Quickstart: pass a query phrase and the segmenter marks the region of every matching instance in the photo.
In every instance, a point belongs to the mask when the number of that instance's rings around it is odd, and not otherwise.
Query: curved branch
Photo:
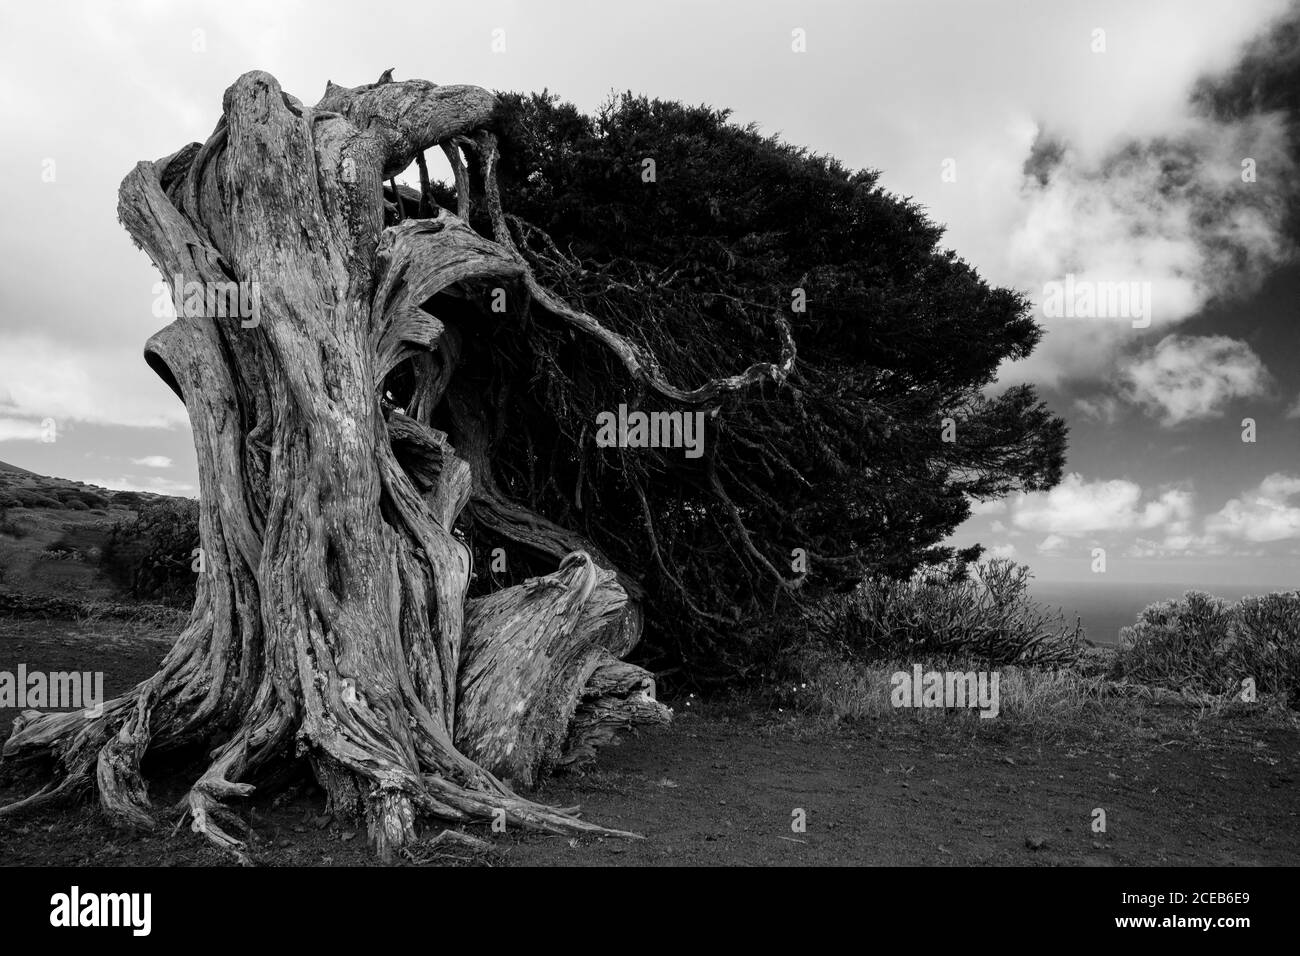
[[[497,107],[496,97],[485,89],[470,85],[441,86],[425,80],[408,80],[364,85],[349,89],[330,83],[315,110],[336,113],[344,117],[356,127],[373,135],[381,145],[381,178],[388,179],[405,169],[423,150],[487,126]]]

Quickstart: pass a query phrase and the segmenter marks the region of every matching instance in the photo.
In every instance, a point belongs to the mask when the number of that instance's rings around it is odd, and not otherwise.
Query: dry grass
[[[896,708],[891,699],[893,675],[901,671],[911,676],[913,664],[896,661],[870,665],[860,665],[845,661],[825,661],[804,679],[798,689],[792,688],[805,707],[836,720],[851,720],[914,713],[925,719],[951,717],[957,713],[939,708]],[[1104,704],[1110,696],[1108,682],[1101,676],[1085,676],[1073,670],[1050,670],[1012,666],[995,669],[999,679],[999,717],[1039,721],[1074,715],[1088,707]],[[948,667],[943,670],[980,670],[977,665]]]
[[[999,667],[998,713],[995,719],[982,719],[975,708],[954,709],[895,706],[891,698],[894,673],[912,673],[912,662],[895,661],[866,665],[825,657],[807,669],[798,682],[776,688],[780,704],[835,722],[904,720],[927,722],[968,722],[982,729],[1001,723],[1027,724],[1047,733],[1088,724],[1107,724],[1121,730],[1134,708],[1155,706],[1179,709],[1193,725],[1247,708],[1283,724],[1300,725],[1300,715],[1288,709],[1284,695],[1261,695],[1255,704],[1245,704],[1233,693],[1215,695],[1194,691],[1180,693],[1163,688],[1109,679],[1100,667],[1047,669],[1021,666]],[[925,670],[979,671],[979,665],[935,667],[924,665]]]

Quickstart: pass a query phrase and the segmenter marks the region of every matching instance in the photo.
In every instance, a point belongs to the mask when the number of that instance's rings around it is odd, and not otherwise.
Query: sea
[[[1249,594],[1288,590],[1280,587],[1186,586],[1156,583],[1124,583],[1108,581],[1062,583],[1034,581],[1030,587],[1031,596],[1043,606],[1061,609],[1068,623],[1081,618],[1087,638],[1099,644],[1118,644],[1120,628],[1134,624],[1141,610],[1151,604],[1180,597],[1188,590],[1202,591],[1233,602]]]

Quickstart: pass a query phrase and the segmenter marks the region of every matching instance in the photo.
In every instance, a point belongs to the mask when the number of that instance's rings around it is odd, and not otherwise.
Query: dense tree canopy
[[[786,323],[798,355],[790,375],[725,397],[709,410],[704,456],[691,460],[678,449],[596,448],[596,416],[619,407],[672,409],[668,396],[637,387],[616,357],[594,340],[551,326],[513,335],[510,324],[534,321],[524,314],[466,336],[462,379],[496,396],[492,466],[501,494],[588,538],[652,594],[646,647],[698,677],[745,660],[743,633],[819,595],[851,586],[867,574],[905,575],[922,564],[976,557],[941,545],[976,500],[1052,486],[1061,476],[1067,430],[1026,385],[985,394],[1001,361],[1027,356],[1041,335],[1022,294],[988,285],[962,258],[940,246],[942,231],[916,204],[886,192],[876,171],[857,171],[728,121],[728,112],[624,94],[589,117],[546,94],[499,96],[500,184],[516,242],[550,288],[657,357],[664,378],[683,388],[782,356]],[[473,542],[483,587],[498,538],[482,508],[471,505]],[[509,579],[537,571],[525,560],[511,563]]]

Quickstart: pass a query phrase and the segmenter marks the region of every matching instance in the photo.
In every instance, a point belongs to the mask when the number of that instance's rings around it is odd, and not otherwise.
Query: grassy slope
[[[89,600],[113,600],[121,598],[114,586],[100,575],[95,561],[114,523],[132,517],[141,502],[162,497],[154,494],[116,491],[68,479],[42,476],[0,461],[0,561],[0,588],[27,594]],[[82,509],[71,503],[79,501],[86,508]],[[63,551],[60,560],[53,557]]]

